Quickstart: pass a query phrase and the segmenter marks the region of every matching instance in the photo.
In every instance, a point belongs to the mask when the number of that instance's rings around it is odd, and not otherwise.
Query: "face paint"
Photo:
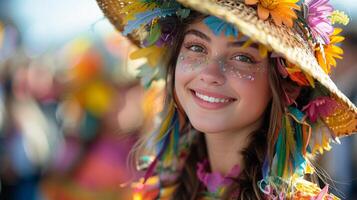
[[[181,53],[179,56],[177,65],[182,67],[183,71],[190,72],[203,70],[202,69],[206,66],[213,64],[218,66],[221,72],[222,73],[229,76],[240,78],[252,81],[254,81],[257,73],[264,72],[266,68],[253,61],[249,60],[249,58],[243,55],[239,55],[235,57],[231,58],[217,57],[219,58],[209,58],[208,55],[197,54]]]

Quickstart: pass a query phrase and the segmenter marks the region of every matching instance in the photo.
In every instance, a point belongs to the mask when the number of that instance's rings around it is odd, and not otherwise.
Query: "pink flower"
[[[326,117],[332,114],[337,107],[338,107],[338,103],[334,100],[332,98],[328,97],[324,96],[326,97],[318,97],[315,99],[311,101],[305,106],[303,107],[302,111],[306,111],[306,113],[312,123],[316,122],[317,118],[320,117]]]
[[[208,191],[212,193],[216,193],[219,188],[223,186],[223,187],[228,185],[232,183],[232,178],[234,178],[239,175],[240,170],[239,166],[237,165],[236,164],[226,176],[222,176],[219,172],[214,172],[210,173],[206,172],[206,169],[208,165],[208,161],[204,160],[202,163],[198,163],[197,166],[197,175],[200,181],[207,187]]]
[[[331,16],[331,15],[333,11],[333,7],[329,4],[329,0],[306,0],[305,3],[306,4],[308,9],[307,12],[307,19],[309,27],[311,28],[312,34],[315,39],[321,37],[325,43],[325,44],[329,44],[330,42],[329,36],[333,33],[333,27],[329,18],[327,17]]]

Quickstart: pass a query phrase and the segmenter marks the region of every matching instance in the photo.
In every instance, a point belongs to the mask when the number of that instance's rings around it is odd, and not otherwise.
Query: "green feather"
[[[148,42],[147,46],[151,46],[152,45],[160,38],[161,32],[161,26],[158,24],[154,24],[156,25],[152,26],[151,31],[150,29],[149,36],[147,38],[147,44]]]
[[[285,126],[282,126],[281,131],[280,129],[279,134],[277,142],[276,150],[278,159],[277,170],[277,174],[280,178],[281,177],[283,176],[285,160],[286,153],[285,138]],[[285,124],[285,117],[283,117],[283,123],[281,124]]]

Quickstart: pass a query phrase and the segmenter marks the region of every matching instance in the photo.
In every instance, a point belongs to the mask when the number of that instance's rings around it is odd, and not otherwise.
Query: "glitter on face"
[[[190,72],[197,71],[201,70],[205,66],[212,64],[217,64],[219,67],[221,72],[226,75],[243,79],[254,81],[257,73],[263,72],[266,69],[256,64],[252,64],[248,63],[232,61],[233,60],[222,58],[215,59],[211,59],[206,55],[189,55],[184,53],[180,53],[177,65],[182,67],[185,72]]]

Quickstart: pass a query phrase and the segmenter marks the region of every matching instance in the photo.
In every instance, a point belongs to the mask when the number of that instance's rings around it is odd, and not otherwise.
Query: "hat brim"
[[[202,13],[212,15],[222,19],[236,26],[240,32],[249,37],[253,40],[265,45],[277,53],[284,56],[285,58],[299,67],[306,73],[310,75],[329,91],[332,98],[336,99],[340,105],[338,109],[332,116],[322,119],[334,133],[338,137],[349,135],[357,131],[357,108],[337,87],[327,74],[323,70],[319,65],[314,55],[313,47],[302,36],[297,30],[283,26],[278,26],[268,20],[264,21],[259,19],[257,16],[256,10],[246,5],[242,2],[234,0],[221,0],[217,1],[211,0],[176,0],[184,6]],[[129,1],[111,0],[96,0],[103,11],[105,15],[116,28],[118,31],[122,32],[125,25],[119,12],[125,5]],[[141,38],[140,33],[133,33],[128,37],[132,42],[139,46]]]

